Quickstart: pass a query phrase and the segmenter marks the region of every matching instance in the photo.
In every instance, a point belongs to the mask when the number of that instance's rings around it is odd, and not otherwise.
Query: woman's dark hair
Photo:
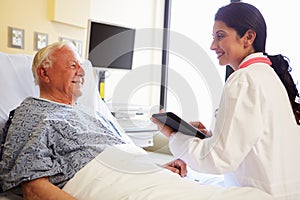
[[[287,58],[280,54],[278,55],[268,55],[265,53],[271,61],[272,63],[271,67],[272,66],[274,70],[277,74],[285,87],[287,91],[292,107],[296,120],[297,124],[300,125],[300,104],[296,102],[295,101],[296,97],[299,97],[299,94],[293,79],[290,73],[292,69],[290,67],[288,62],[289,62],[288,58]]]
[[[241,37],[250,29],[256,32],[256,37],[253,44],[254,50],[256,52],[263,52],[271,60],[272,64],[271,66],[277,74],[285,87],[289,97],[296,120],[297,124],[300,124],[300,104],[295,101],[296,97],[300,97],[296,86],[290,73],[291,69],[289,65],[288,59],[280,54],[271,56],[266,53],[265,50],[267,34],[267,29],[266,24],[264,18],[259,10],[254,6],[250,4],[241,2],[234,2],[220,8],[217,12],[215,16],[215,21],[220,21],[224,22],[227,26],[236,30],[238,35]]]

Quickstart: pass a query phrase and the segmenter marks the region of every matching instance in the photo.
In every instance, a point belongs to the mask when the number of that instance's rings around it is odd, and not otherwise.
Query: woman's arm
[[[51,183],[49,181],[47,177],[42,177],[44,178],[39,178],[31,181],[27,181],[22,183],[23,193],[23,199],[26,200],[77,200],[69,194],[59,188]]]

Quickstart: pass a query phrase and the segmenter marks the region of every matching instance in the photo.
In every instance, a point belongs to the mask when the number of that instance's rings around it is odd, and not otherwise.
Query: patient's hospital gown
[[[82,111],[79,107],[56,103],[47,100],[30,97],[23,101],[21,105],[17,108],[8,133],[5,145],[3,158],[0,164],[0,183],[4,190],[18,186],[22,182],[46,176],[49,176],[49,181],[58,186],[61,187],[78,171],[107,147],[112,145],[125,143],[126,140],[122,138],[122,134],[107,120],[99,115],[97,119]]]

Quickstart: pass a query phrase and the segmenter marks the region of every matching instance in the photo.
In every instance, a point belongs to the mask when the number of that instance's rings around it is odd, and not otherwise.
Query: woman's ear
[[[256,37],[256,32],[254,30],[250,29],[244,34],[243,39],[244,37],[244,47],[246,48],[252,45],[253,44]]]

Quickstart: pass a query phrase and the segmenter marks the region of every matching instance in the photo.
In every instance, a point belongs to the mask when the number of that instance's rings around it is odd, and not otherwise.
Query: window
[[[300,40],[297,39],[298,29],[298,20],[300,16],[299,10],[297,6],[295,6],[295,0],[276,1],[272,1],[271,5],[272,9],[270,9],[270,1],[264,0],[243,0],[243,2],[247,2],[257,7],[261,12],[265,19],[267,26],[267,31],[266,52],[271,55],[274,54],[281,54],[289,58],[292,69],[291,73],[293,77],[299,92],[300,88],[299,82],[300,78],[300,61],[299,57],[300,45]]]
[[[225,77],[225,66],[219,66],[215,52],[211,51],[210,47],[212,40],[212,31],[214,20],[214,15],[219,7],[229,3],[229,0],[210,1],[206,3],[198,0],[180,1],[175,0],[171,4],[170,30],[169,56],[166,110],[174,112],[188,121],[195,120],[200,120],[208,127],[211,122],[221,94]]]
[[[224,82],[226,66],[219,66],[214,52],[210,50],[210,45],[212,41],[212,29],[214,21],[214,15],[219,7],[230,3],[230,0],[209,1],[207,4],[202,1],[191,0],[189,1],[172,1],[171,5],[169,57],[168,72],[166,111],[172,111],[187,120],[201,120],[207,127],[211,124],[218,101],[216,99],[221,92],[220,88]],[[266,0],[243,0],[256,6],[262,13],[265,18],[268,29],[268,34],[266,48],[266,52],[270,54],[281,54],[287,56],[290,60],[290,65],[292,68],[292,75],[300,92],[300,60],[297,56],[300,43],[297,39],[298,28],[296,20],[299,18],[298,10],[293,0],[281,1],[272,1],[272,9],[270,9],[270,2]],[[209,73],[205,72],[209,69]],[[215,82],[216,85],[211,85]]]

